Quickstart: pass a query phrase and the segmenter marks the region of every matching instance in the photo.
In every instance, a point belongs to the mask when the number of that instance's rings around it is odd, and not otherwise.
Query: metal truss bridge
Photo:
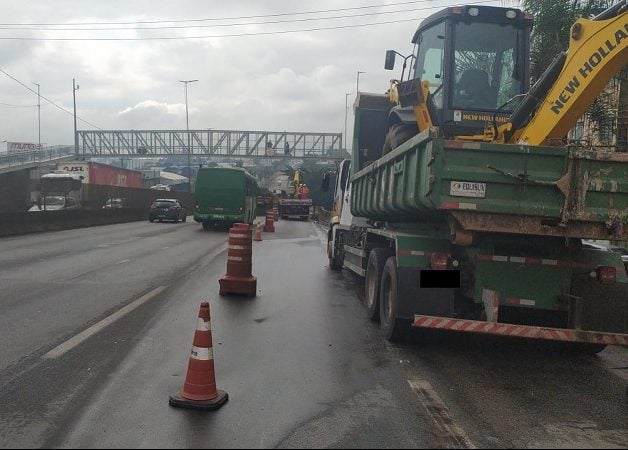
[[[185,155],[212,157],[238,157],[319,159],[337,160],[343,157],[342,133],[321,133],[261,131],[223,130],[204,129],[206,130],[108,130],[86,131],[78,130],[78,156],[87,158],[96,157],[159,157]]]

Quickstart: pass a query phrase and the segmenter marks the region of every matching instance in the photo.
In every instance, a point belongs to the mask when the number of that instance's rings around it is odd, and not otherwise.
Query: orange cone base
[[[175,407],[199,410],[214,410],[218,409],[228,401],[228,394],[221,390],[217,390],[218,395],[214,399],[208,400],[192,400],[182,397],[180,393],[169,397],[169,405]]]
[[[222,295],[234,294],[255,297],[257,289],[257,281],[256,277],[252,276],[249,278],[244,278],[232,277],[227,275],[219,280],[220,288],[219,294]]]

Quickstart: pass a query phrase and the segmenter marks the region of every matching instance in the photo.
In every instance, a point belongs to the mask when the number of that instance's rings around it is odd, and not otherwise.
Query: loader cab
[[[507,121],[517,102],[506,103],[514,96],[525,93],[528,88],[528,71],[529,39],[533,17],[517,9],[474,5],[447,8],[425,19],[418,28],[412,41],[415,45],[414,58],[414,69],[409,78],[429,82],[428,109],[432,122],[446,136],[482,134],[487,122],[492,122],[494,117],[498,125]],[[397,106],[391,113],[389,124],[399,121],[408,123],[408,105],[404,107]],[[387,55],[386,69],[391,67],[390,51]]]

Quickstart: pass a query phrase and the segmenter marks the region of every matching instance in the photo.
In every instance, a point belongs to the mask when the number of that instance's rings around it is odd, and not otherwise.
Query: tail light
[[[239,212],[241,212],[245,210],[243,209],[245,208],[241,207],[239,208]]]
[[[431,256],[431,268],[434,270],[446,270],[448,266],[448,259],[449,255],[442,253],[433,253]]]
[[[200,205],[198,201],[194,204],[194,208],[197,209],[201,208],[200,207]]]
[[[611,266],[599,266],[596,270],[597,279],[602,283],[606,284],[615,283],[616,281],[616,268]]]

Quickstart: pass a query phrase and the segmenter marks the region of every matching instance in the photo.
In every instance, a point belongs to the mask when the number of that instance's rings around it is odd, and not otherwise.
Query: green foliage
[[[579,17],[592,17],[612,5],[614,1],[602,0],[576,1],[561,0],[522,0],[523,10],[534,14],[534,26],[531,47],[531,67],[530,74],[533,79],[537,79],[549,65],[556,55],[567,49],[569,44],[570,28]]]
[[[522,0],[523,10],[534,14],[534,25],[530,53],[530,77],[536,81],[557,55],[568,48],[571,27],[578,18],[582,17],[591,18],[613,5],[614,1],[602,0],[571,1],[567,0]],[[603,141],[607,140],[612,133],[616,112],[613,107],[610,95],[602,93],[595,101],[586,114]]]

